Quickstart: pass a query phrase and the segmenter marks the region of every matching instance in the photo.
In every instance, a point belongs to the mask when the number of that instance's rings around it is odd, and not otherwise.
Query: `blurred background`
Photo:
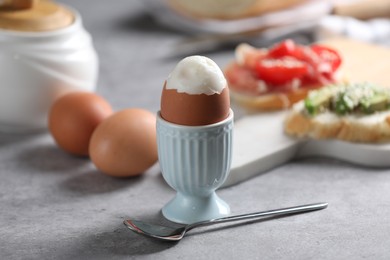
[[[308,43],[325,40],[334,37],[347,37],[384,46],[390,46],[390,0],[288,0],[282,1],[260,0],[193,1],[179,0],[118,0],[114,2],[98,0],[93,1],[63,0],[59,3],[71,6],[81,13],[85,27],[91,34],[100,59],[100,73],[98,91],[110,101],[117,109],[130,106],[143,107],[148,103],[148,109],[155,111],[159,110],[159,99],[162,83],[179,59],[186,56],[196,54],[206,55],[213,59],[222,67],[234,58],[234,48],[241,42],[247,42],[258,47],[267,47],[284,38],[292,38],[301,43]],[[127,95],[138,96],[129,105]]]
[[[317,0],[100,0],[57,0],[59,4],[68,6],[80,13],[85,28],[91,36],[99,59],[99,69],[96,92],[111,104],[114,111],[137,107],[156,113],[160,107],[160,99],[164,81],[181,58],[196,54],[206,55],[223,68],[234,59],[234,49],[238,43],[246,42],[258,47],[268,47],[285,38],[292,38],[301,43],[325,41],[333,37],[345,37],[382,46],[390,46],[390,0],[351,0],[339,1]],[[95,166],[88,160],[68,156],[57,149],[51,136],[46,133],[35,138],[28,136],[24,139],[19,137],[0,139],[0,156],[2,160],[0,194],[3,212],[0,216],[1,223],[0,250],[3,259],[20,258],[33,258],[36,254],[56,259],[111,259],[160,253],[171,259],[174,253],[187,253],[193,251],[194,259],[211,244],[228,247],[247,238],[247,232],[240,236],[233,234],[223,243],[213,243],[222,236],[217,232],[198,237],[197,241],[175,247],[159,244],[149,244],[130,236],[121,223],[129,215],[140,218],[159,219],[158,210],[172,196],[172,189],[162,184],[159,166],[152,168],[141,178],[122,180],[113,179],[99,173]],[[236,250],[237,256],[242,256],[242,252],[285,254],[291,257],[291,252],[305,255],[304,247],[314,256],[324,253],[324,258],[351,258],[351,253],[360,252],[362,257],[372,256],[376,253],[388,254],[386,232],[381,232],[388,222],[386,193],[389,189],[386,170],[371,170],[328,159],[295,161],[240,187],[222,190],[224,196],[236,212],[248,212],[247,206],[272,208],[279,202],[297,204],[308,198],[325,197],[335,206],[319,221],[326,224],[320,229],[310,221],[285,230],[287,235],[283,237],[276,226],[268,226],[271,234],[264,236],[266,229],[261,225],[251,233],[260,240],[255,243],[241,243],[243,250]],[[222,252],[234,259],[228,249],[220,247],[210,253],[218,254]],[[290,240],[297,233],[300,239]],[[365,234],[359,239],[355,239],[357,234]],[[249,199],[242,204],[242,198]]]

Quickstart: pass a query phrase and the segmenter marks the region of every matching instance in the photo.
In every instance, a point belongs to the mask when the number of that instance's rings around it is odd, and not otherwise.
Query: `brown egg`
[[[208,95],[204,94],[199,94],[193,95],[185,93],[180,93],[173,89],[167,89],[164,87],[162,92],[161,101],[161,116],[167,121],[177,124],[182,125],[195,126],[212,124],[223,120],[228,117],[230,109],[230,104],[229,91],[227,87],[219,94]]]
[[[97,168],[108,175],[118,177],[124,177],[140,175],[144,172],[156,162],[158,158],[157,153],[156,130],[156,119],[155,115],[146,110],[138,109],[127,109],[114,114],[105,120],[97,127],[92,136],[89,148],[90,156],[93,162]]]
[[[65,95],[56,100],[49,111],[48,122],[49,130],[59,147],[68,152],[74,155],[87,156],[88,154],[89,142],[92,134],[96,127],[107,117],[112,114],[112,109],[109,103],[101,97],[93,93],[85,92],[75,92]]]
[[[215,62],[208,57],[195,55],[184,58],[179,62],[170,74],[164,85],[161,97],[161,107],[160,111],[161,117],[167,121],[180,125],[196,126],[212,124],[222,121],[228,117],[230,110],[230,103],[229,92],[226,80],[221,70]]]

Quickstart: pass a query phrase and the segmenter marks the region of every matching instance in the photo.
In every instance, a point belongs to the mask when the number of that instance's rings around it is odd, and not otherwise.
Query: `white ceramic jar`
[[[74,14],[74,23],[64,28],[52,31],[36,32],[15,31],[0,29],[0,131],[13,132],[23,132],[45,128],[48,109],[55,98],[64,93],[72,90],[93,91],[96,86],[98,67],[98,59],[89,34],[83,27],[81,17],[76,11],[71,9]]]

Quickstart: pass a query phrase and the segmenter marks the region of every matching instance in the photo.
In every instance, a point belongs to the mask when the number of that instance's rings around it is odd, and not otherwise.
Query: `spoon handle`
[[[191,224],[187,226],[187,231],[196,227],[209,225],[228,222],[235,221],[253,219],[259,218],[267,216],[280,216],[307,212],[324,209],[328,206],[328,203],[324,202],[321,203],[317,203],[304,205],[285,208],[278,209],[259,212],[239,215],[231,216],[204,221]]]

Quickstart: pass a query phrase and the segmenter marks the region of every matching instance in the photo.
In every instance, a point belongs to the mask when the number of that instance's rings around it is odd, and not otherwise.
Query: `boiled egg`
[[[161,107],[160,112],[162,118],[169,122],[181,125],[195,126],[212,124],[222,121],[228,117],[230,109],[230,103],[229,92],[226,80],[221,70],[215,62],[209,58],[202,56],[190,56],[180,61],[171,73],[165,83],[162,91],[161,100]]]

